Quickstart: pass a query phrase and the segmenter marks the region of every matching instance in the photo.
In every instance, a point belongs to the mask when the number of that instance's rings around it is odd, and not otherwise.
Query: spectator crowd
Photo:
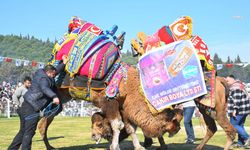
[[[8,109],[7,110],[8,105],[8,101],[9,99],[10,111],[11,116],[13,116],[17,115],[17,111],[18,105],[12,100],[12,96],[17,87],[23,86],[21,82],[16,83],[12,83],[4,81],[2,82],[0,82],[0,117],[6,117]],[[72,100],[64,104],[63,105],[63,110],[59,115],[64,116],[77,117],[81,117],[90,116],[95,112],[100,110],[92,105],[91,103],[84,101],[80,101]]]

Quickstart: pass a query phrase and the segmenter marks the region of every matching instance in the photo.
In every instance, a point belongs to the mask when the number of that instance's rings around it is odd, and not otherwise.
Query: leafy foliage
[[[48,60],[51,51],[55,42],[53,42],[48,39],[45,41],[40,40],[32,36],[30,37],[29,35],[25,36],[19,35],[20,36],[14,35],[0,35],[0,56],[8,57],[27,60],[33,60],[42,62],[46,62]],[[16,67],[14,63],[8,63],[2,62],[0,65],[0,82],[4,80],[10,81],[14,82],[21,81],[24,76],[27,75],[31,76],[32,72],[33,72],[38,68],[33,68],[30,66],[24,66]],[[238,78],[245,82],[250,82],[250,64],[246,67],[234,66],[230,68],[226,67],[218,71],[218,75],[222,76],[226,76],[230,74],[234,74]],[[129,64],[136,65],[138,61],[138,57],[133,57],[131,52],[127,50],[126,52],[122,51],[122,60]],[[221,59],[216,52],[213,59],[215,64],[232,63],[241,63],[241,59],[239,55],[233,61],[229,55],[225,63]]]
[[[21,36],[11,35],[5,35],[7,36],[0,35],[0,56],[11,57],[21,59],[33,60],[40,61],[44,61],[44,58],[49,58],[49,55],[53,47],[54,43],[47,40],[46,42],[37,39],[32,36],[31,38],[28,34],[28,36],[24,36],[20,35]]]

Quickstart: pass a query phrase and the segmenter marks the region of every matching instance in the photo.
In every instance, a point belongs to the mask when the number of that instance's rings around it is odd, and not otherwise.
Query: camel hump
[[[80,75],[85,76],[89,76],[94,79],[100,79],[104,77],[110,68],[119,57],[119,49],[116,44],[114,40],[117,37],[114,37],[115,32],[118,28],[114,28],[114,29],[110,31],[106,31],[106,33],[95,34],[93,31],[95,31],[94,29],[90,30],[85,30],[85,32],[81,33],[76,40],[73,45],[68,55],[69,55],[69,61],[66,66],[66,69],[69,74],[73,77],[74,75],[79,73]]]

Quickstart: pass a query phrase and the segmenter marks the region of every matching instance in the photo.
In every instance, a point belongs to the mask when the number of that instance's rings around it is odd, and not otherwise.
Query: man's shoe
[[[244,146],[238,143],[237,143],[233,145],[233,148],[244,148]]]
[[[246,147],[250,145],[250,136],[245,142],[244,146]]]
[[[186,144],[195,144],[195,141],[191,139],[187,139],[189,140],[186,140]]]

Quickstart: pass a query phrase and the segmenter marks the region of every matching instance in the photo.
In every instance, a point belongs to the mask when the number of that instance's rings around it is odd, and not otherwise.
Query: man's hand
[[[236,110],[234,110],[232,114],[234,118],[235,116],[236,118]]]
[[[60,102],[59,98],[55,97],[54,99],[53,97],[53,103],[58,105]]]
[[[63,62],[65,65],[68,61],[68,57],[65,55],[63,55],[62,60],[63,58]]]

